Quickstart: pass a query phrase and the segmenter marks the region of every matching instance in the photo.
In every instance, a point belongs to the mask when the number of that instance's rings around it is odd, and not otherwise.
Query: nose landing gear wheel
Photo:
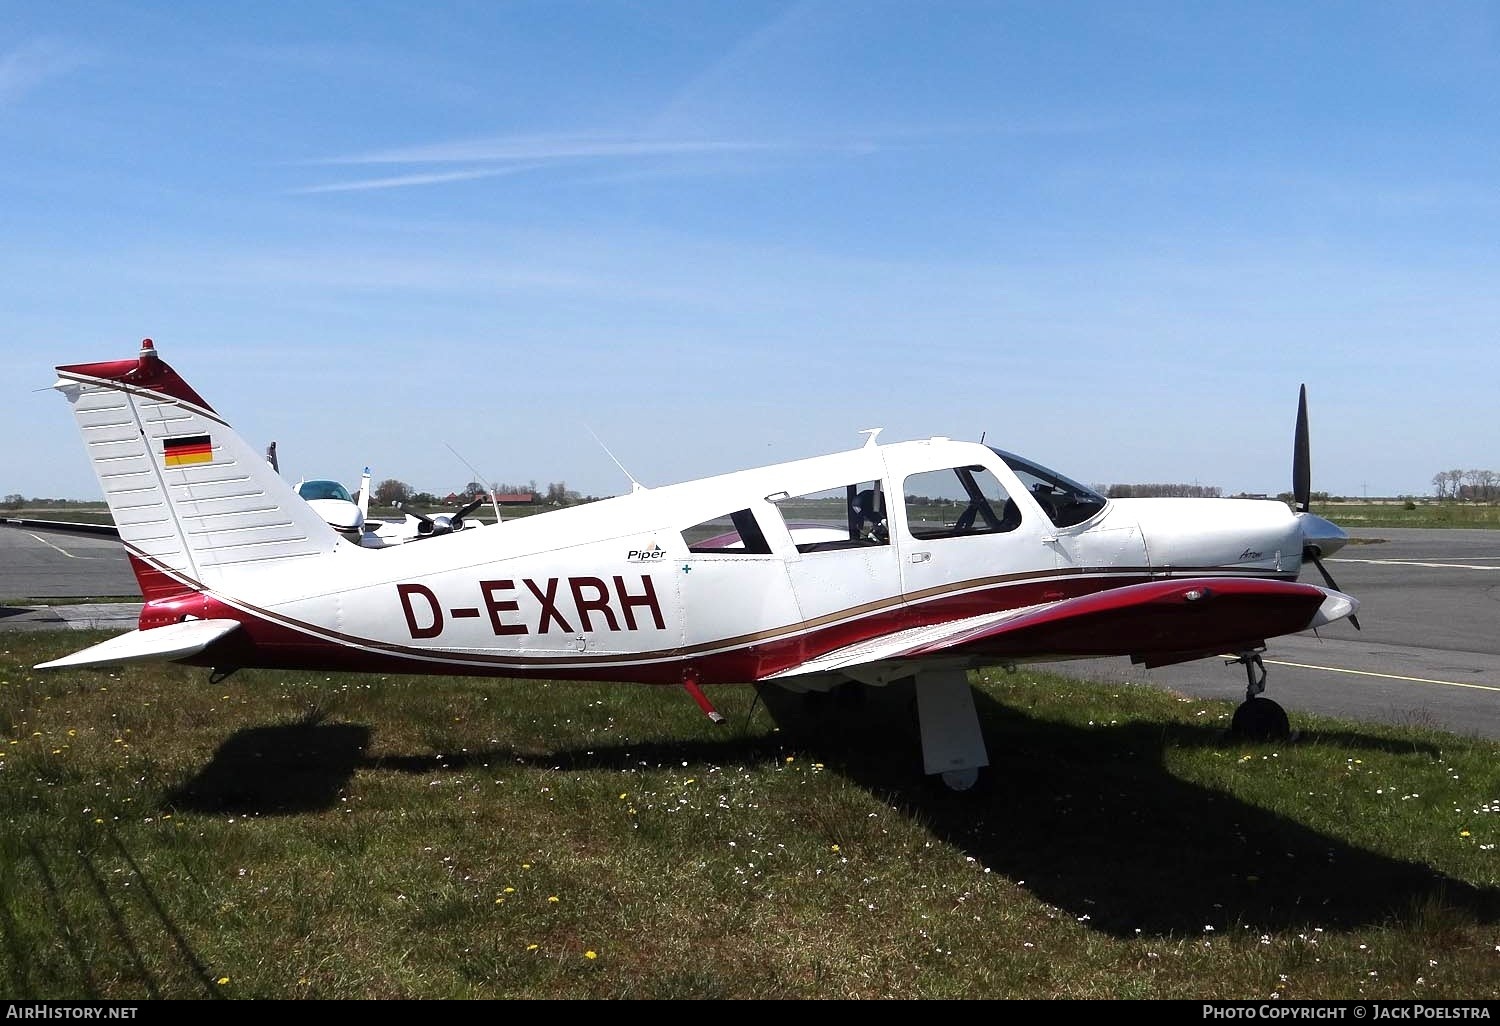
[[[1277,703],[1260,695],[1265,689],[1266,669],[1258,651],[1246,651],[1231,662],[1239,662],[1246,667],[1248,682],[1245,701],[1236,709],[1231,723],[1230,736],[1239,739],[1262,741],[1271,740],[1286,740],[1292,737],[1288,718],[1284,709]]]
[[[1289,739],[1291,735],[1288,715],[1278,703],[1263,697],[1252,697],[1243,702],[1236,710],[1232,719],[1230,734],[1236,738],[1259,741],[1276,741]]]

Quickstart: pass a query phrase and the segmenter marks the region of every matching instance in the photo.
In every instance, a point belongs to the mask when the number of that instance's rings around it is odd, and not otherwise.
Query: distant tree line
[[[1095,487],[1110,498],[1177,497],[1208,498],[1222,498],[1222,487],[1195,484],[1148,483],[1146,484],[1113,484]]]
[[[0,508],[11,510],[26,508],[40,509],[44,508],[63,509],[87,506],[97,506],[103,501],[99,499],[89,500],[59,499],[36,497],[29,499],[19,493],[8,493],[0,501]]]
[[[1467,470],[1453,469],[1439,472],[1432,477],[1435,497],[1440,501],[1467,501],[1489,503],[1500,501],[1500,475],[1496,471],[1475,469]]]
[[[595,500],[593,496],[584,496],[579,492],[568,489],[565,482],[553,482],[548,484],[544,492],[539,490],[535,481],[524,484],[493,482],[487,487],[483,482],[470,481],[461,489],[442,496],[416,491],[406,482],[396,479],[385,479],[371,490],[372,505],[389,507],[397,504],[419,506],[434,506],[453,501],[466,502],[479,498],[487,498],[492,494],[502,496],[528,495],[533,503],[555,506],[562,506]]]

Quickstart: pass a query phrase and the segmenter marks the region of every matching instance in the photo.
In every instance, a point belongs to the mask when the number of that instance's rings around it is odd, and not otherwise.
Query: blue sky
[[[449,445],[492,480],[554,482],[599,495],[629,488],[594,434],[647,486],[857,446],[860,428],[884,426],[883,440],[939,434],[990,440],[1088,482],[1196,481],[1238,492],[1288,489],[1297,384],[1310,385],[1314,488],[1350,495],[1426,493],[1437,470],[1500,467],[1494,408],[1500,375],[1500,9],[1493,4],[1277,3],[487,2],[260,5],[0,3],[0,346],[6,357],[2,493],[93,498],[98,492],[64,401],[43,388],[54,365],[132,356],[144,336],[254,445],[278,440],[284,473],[356,482],[361,468],[441,492],[472,478]]]

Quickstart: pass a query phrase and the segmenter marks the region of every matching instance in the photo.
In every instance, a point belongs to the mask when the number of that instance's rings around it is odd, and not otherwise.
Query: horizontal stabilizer
[[[190,620],[175,624],[127,633],[59,659],[35,665],[35,669],[112,666],[130,662],[150,660],[173,660],[195,655],[212,643],[229,634],[241,625],[239,621],[230,619],[208,619],[204,620]]]
[[[98,535],[119,538],[118,528],[111,524],[56,521],[50,520],[6,517],[0,519],[0,525],[15,527],[22,529]]]

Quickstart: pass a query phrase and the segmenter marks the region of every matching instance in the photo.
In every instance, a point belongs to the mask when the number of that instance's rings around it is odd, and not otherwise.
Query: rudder
[[[145,339],[137,359],[57,367],[59,379],[54,386],[70,400],[93,467],[122,540],[134,558],[131,563],[145,592],[144,568],[190,586],[219,587],[238,569],[273,561],[320,556],[336,550],[342,540],[218,414],[159,357],[150,339]],[[150,582],[159,595],[163,582],[154,576]]]

